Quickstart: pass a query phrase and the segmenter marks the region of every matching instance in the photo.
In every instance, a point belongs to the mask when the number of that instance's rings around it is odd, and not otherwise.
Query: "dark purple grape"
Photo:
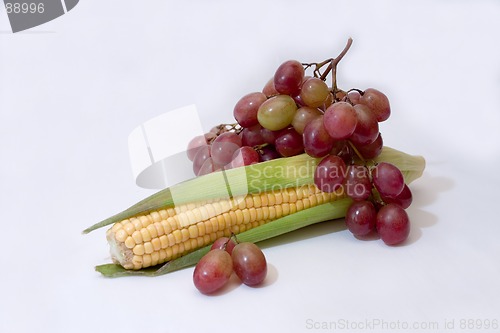
[[[281,94],[287,94],[285,95],[295,96],[299,94],[301,85],[305,74],[304,69],[301,63],[295,60],[289,60],[280,65],[276,71],[274,77],[274,86],[276,90]]]
[[[268,145],[260,149],[259,154],[260,154],[260,158],[259,161],[262,162],[268,161],[271,160],[282,157],[276,150],[274,146],[272,145]]]
[[[357,146],[366,145],[374,142],[378,136],[379,132],[379,126],[375,115],[367,106],[360,104],[353,106],[356,113],[358,121],[352,136],[348,139]]]
[[[203,294],[210,294],[220,289],[228,282],[233,270],[233,261],[231,256],[227,251],[219,249],[215,249],[210,251],[200,259],[193,272],[193,281],[196,288]]]
[[[334,143],[334,139],[329,135],[324,126],[323,116],[319,116],[309,122],[306,126],[303,133],[303,143],[305,152],[309,155],[313,157],[323,157],[329,154],[333,147]]]
[[[211,250],[218,249],[224,250],[230,254],[231,255],[234,248],[236,244],[233,240],[227,237],[220,237],[222,238],[218,238],[213,244],[212,243]]]
[[[242,144],[241,139],[238,135],[233,132],[225,132],[218,136],[212,143],[211,156],[215,164],[220,166],[224,166],[231,162],[234,153]]]
[[[347,195],[354,200],[359,201],[368,199],[371,194],[372,185],[371,182],[368,168],[364,166],[358,165],[350,165],[347,169],[347,173],[344,186]]]
[[[321,161],[317,166],[314,173],[314,183],[321,191],[330,193],[336,191],[342,184],[345,178],[346,172],[346,166],[344,162],[339,156],[329,155],[324,157]]]
[[[260,92],[255,92],[246,95],[239,100],[235,106],[233,112],[234,117],[239,124],[243,127],[250,127],[258,124],[257,115],[258,110],[260,106],[267,98],[265,94]]]
[[[265,139],[262,134],[262,129],[263,129],[260,125],[256,125],[248,128],[244,128],[241,132],[242,144],[242,146],[248,146],[252,147],[266,143]]]
[[[345,221],[348,228],[354,235],[359,236],[364,236],[375,230],[376,226],[376,222],[377,212],[373,204],[369,201],[358,201],[351,204],[346,213]]]
[[[293,128],[287,128],[289,129],[282,130],[278,136],[275,141],[275,149],[281,156],[285,157],[289,157],[297,155],[303,153],[304,149],[302,136],[296,132]]]
[[[345,163],[347,165],[351,164],[353,160],[355,153],[352,149],[348,142],[341,140],[343,141],[336,141],[330,153],[332,155],[336,155],[340,157]]]
[[[355,129],[357,122],[357,118],[356,113],[352,105],[346,102],[337,102],[328,107],[324,114],[324,125],[331,137],[337,140],[345,139],[351,136]]]
[[[368,106],[373,112],[376,116],[378,122],[384,121],[388,119],[391,113],[389,100],[386,95],[379,91],[372,88],[370,88],[365,90],[359,100],[359,103]]]
[[[409,218],[405,210],[399,205],[390,203],[382,207],[377,214],[376,227],[378,233],[383,241],[388,245],[395,245],[400,243],[407,239],[410,231],[410,223]]]
[[[358,152],[362,155],[364,159],[372,159],[376,157],[381,153],[383,146],[383,140],[381,135],[379,132],[379,134],[373,143],[367,145],[361,146],[359,146],[355,145]]]
[[[252,243],[244,242],[245,243],[240,243],[235,246],[232,252],[233,267],[236,274],[245,285],[254,286],[263,282],[267,274],[267,264],[265,256],[258,246]]]
[[[385,162],[380,162],[377,166],[373,168],[371,174],[373,183],[379,192],[381,196],[395,197],[401,193],[405,185],[403,176],[401,172],[395,165]]]
[[[411,205],[412,201],[412,193],[408,186],[405,184],[403,189],[402,192],[395,197],[390,197],[381,195],[382,200],[386,203],[393,203],[399,205],[404,209],[408,208]]]

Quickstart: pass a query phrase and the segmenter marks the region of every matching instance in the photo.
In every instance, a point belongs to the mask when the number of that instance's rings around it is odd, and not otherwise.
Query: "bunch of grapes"
[[[228,282],[233,272],[236,274],[245,285],[255,286],[263,282],[267,274],[267,262],[263,253],[258,246],[253,243],[248,242],[244,242],[236,244],[231,238],[225,237],[221,237],[214,242],[209,252],[201,258],[197,264],[193,273],[193,281],[197,289],[204,294],[210,294],[215,292],[225,286]]]
[[[337,87],[336,76],[337,65],[349,49],[352,42],[350,38],[347,45],[337,58],[328,59],[320,63],[304,63],[294,60],[286,61],[278,67],[274,75],[265,85],[261,92],[252,92],[242,97],[236,104],[233,111],[237,124],[217,126],[205,135],[193,139],[188,146],[188,156],[193,162],[193,170],[197,176],[212,172],[305,153],[320,160],[315,170],[314,181],[317,187],[324,192],[343,192],[353,200],[345,219],[349,230],[356,236],[363,236],[376,231],[385,243],[391,245],[404,241],[409,233],[409,220],[405,210],[412,202],[412,195],[399,169],[392,164],[384,163],[369,167],[367,163],[382,152],[383,143],[378,124],[388,119],[391,113],[389,101],[386,95],[374,88],[342,90]],[[331,74],[331,87],[326,83],[326,79]],[[307,69],[312,69],[312,75],[306,75]]]

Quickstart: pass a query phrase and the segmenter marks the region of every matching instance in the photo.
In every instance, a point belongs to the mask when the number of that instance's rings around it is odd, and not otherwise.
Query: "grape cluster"
[[[379,123],[388,119],[391,113],[390,103],[386,95],[376,89],[370,88],[364,90],[354,89],[344,91],[337,88],[336,75],[337,65],[349,48],[352,41],[350,40],[338,58],[328,59],[320,63],[304,64],[295,60],[286,61],[279,66],[274,75],[265,85],[261,92],[253,92],[244,96],[236,103],[233,113],[237,123],[232,125],[219,125],[203,136],[193,139],[188,146],[188,156],[192,160],[195,174],[200,175],[223,169],[238,167],[282,157],[289,157],[304,153],[320,159],[314,173],[314,182],[319,189],[325,192],[342,192],[354,200],[347,213],[346,222],[349,230],[356,236],[362,236],[377,231],[384,242],[391,245],[405,241],[409,232],[409,220],[405,210],[411,203],[412,195],[400,171],[393,165],[386,163],[370,166],[368,162],[380,154],[383,146],[382,136],[379,130]],[[325,81],[330,73],[332,78],[331,87]],[[307,69],[313,69],[312,76],[306,75]]]
[[[221,237],[214,242],[209,252],[201,258],[197,264],[193,273],[193,281],[197,289],[204,294],[212,294],[226,285],[234,271],[237,276],[245,285],[254,286],[258,285],[263,282],[267,274],[267,262],[265,256],[258,246],[253,243],[248,242],[244,242],[236,244],[231,238],[225,237]]]

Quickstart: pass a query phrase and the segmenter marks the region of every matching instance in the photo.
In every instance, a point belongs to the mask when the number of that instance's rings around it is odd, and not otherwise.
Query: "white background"
[[[0,15],[0,332],[186,332],[190,331],[289,332],[334,331],[334,324],[351,323],[350,328],[384,322],[390,327],[374,326],[359,331],[397,331],[397,324],[419,325],[421,331],[442,332],[446,321],[460,331],[460,320],[500,320],[500,227],[498,198],[500,153],[500,2],[496,1],[182,1],[81,1],[71,12],[51,22],[22,33],[11,34],[4,8]],[[232,120],[232,107],[243,94],[260,89],[282,61],[292,58],[309,63],[337,55],[350,35],[355,40],[352,48],[339,67],[339,84],[342,89],[377,87],[389,96],[394,115],[380,127],[387,145],[427,158],[426,174],[412,185],[415,203],[408,209],[413,225],[409,240],[404,246],[386,247],[381,240],[361,241],[351,236],[341,221],[327,222],[262,244],[271,269],[267,283],[259,289],[233,284],[220,295],[209,297],[199,294],[192,284],[192,268],[161,277],[105,279],[92,268],[110,260],[104,230],[82,236],[82,229],[123,209],[154,192],[136,187],[130,167],[127,144],[128,134],[140,124],[171,109],[196,103],[204,128]]]

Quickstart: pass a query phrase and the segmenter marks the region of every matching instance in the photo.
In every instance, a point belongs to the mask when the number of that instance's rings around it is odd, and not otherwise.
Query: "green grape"
[[[296,112],[297,108],[296,104],[292,97],[285,95],[279,95],[269,99],[262,104],[259,108],[257,115],[258,120],[261,126],[272,131],[282,130],[290,125]]]

